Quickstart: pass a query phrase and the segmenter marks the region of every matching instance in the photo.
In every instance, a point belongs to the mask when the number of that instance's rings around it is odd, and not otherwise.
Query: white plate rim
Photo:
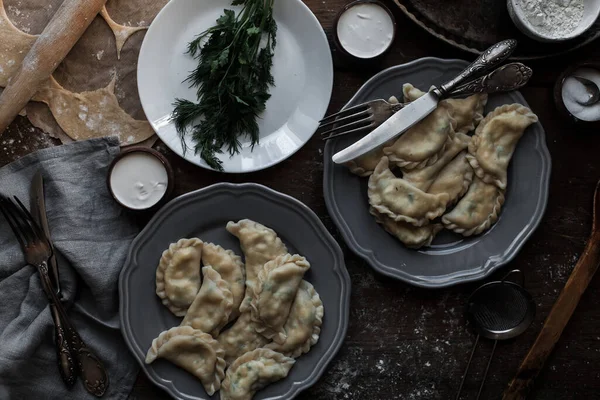
[[[318,45],[323,46],[323,50],[328,49],[322,53],[327,56],[324,61],[328,64],[327,71],[323,71],[323,75],[325,79],[324,86],[327,92],[327,98],[323,100],[324,106],[322,112],[318,117],[318,120],[325,116],[333,92],[334,78],[334,73],[333,60],[331,50],[327,36],[320,22],[309,7],[301,0],[280,0],[278,1],[294,2],[300,7],[304,9],[311,21],[317,27],[321,42]],[[136,74],[138,85],[138,92],[142,108],[147,116],[148,101],[144,95],[141,76],[143,65],[142,60],[148,52],[148,37],[152,38],[153,33],[157,28],[165,14],[172,8],[176,7],[180,0],[170,0],[159,12],[149,27],[141,46],[138,58],[138,64]],[[317,127],[316,125],[313,131],[305,137],[297,147],[273,161],[242,170],[225,170],[220,172],[229,174],[240,173],[249,173],[267,169],[280,163],[288,159],[301,149],[312,137],[316,131]],[[178,156],[191,163],[207,170],[214,171],[213,169],[204,164],[199,156],[189,157],[180,154],[180,149],[173,147],[168,140],[163,140],[159,129],[154,121],[147,117],[148,121],[159,138]],[[192,154],[194,150],[189,150]]]

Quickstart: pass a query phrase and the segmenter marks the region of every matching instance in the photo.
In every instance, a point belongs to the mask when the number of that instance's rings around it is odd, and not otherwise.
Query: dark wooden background
[[[318,383],[298,398],[315,400],[370,399],[454,399],[475,336],[465,324],[464,307],[467,297],[479,284],[473,284],[437,291],[418,289],[377,274],[363,261],[348,251],[326,211],[322,193],[323,143],[315,136],[305,147],[290,159],[271,169],[253,174],[232,176],[209,172],[180,160],[161,145],[156,145],[172,162],[178,178],[176,193],[180,194],[221,181],[258,182],[297,198],[314,210],[342,245],[352,280],[351,318],[348,334],[341,350]],[[498,399],[533,342],[544,320],[582,251],[591,226],[591,204],[593,191],[600,174],[600,131],[573,124],[559,115],[553,101],[553,87],[560,73],[573,62],[600,61],[600,41],[571,55],[549,60],[528,63],[536,72],[531,82],[522,92],[546,130],[548,146],[552,155],[553,167],[548,208],[542,224],[513,262],[493,277],[498,278],[511,268],[521,268],[525,273],[528,287],[538,307],[536,320],[525,334],[511,341],[500,343],[482,398]],[[591,284],[537,382],[531,398],[546,399],[592,399],[600,397],[600,276]],[[339,109],[369,77],[384,68],[426,56],[473,59],[472,55],[460,52],[430,36],[395,9],[398,26],[398,36],[393,48],[378,65],[369,68],[359,67],[340,60],[332,46],[336,60],[335,83],[330,112]],[[0,138],[0,167],[25,154],[57,143],[20,117]],[[334,17],[346,0],[305,0],[324,26],[330,38]],[[472,374],[467,382],[463,398],[474,398],[492,344],[485,341],[476,354]],[[140,375],[130,399],[168,399],[167,395]],[[392,0],[386,0],[393,9]]]

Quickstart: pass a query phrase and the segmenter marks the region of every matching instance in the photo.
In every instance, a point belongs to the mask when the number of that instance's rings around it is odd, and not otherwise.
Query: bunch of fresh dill
[[[231,156],[239,152],[241,146],[239,136],[248,135],[251,139],[253,147],[259,140],[259,130],[257,119],[265,109],[266,102],[270,98],[269,89],[275,83],[271,72],[276,41],[277,26],[273,16],[274,0],[233,0],[232,5],[241,5],[242,9],[237,15],[231,10],[226,10],[214,26],[201,33],[189,44],[187,53],[198,60],[198,67],[184,80],[197,90],[198,103],[183,99],[176,99],[172,118],[186,150],[185,135],[190,128],[196,151],[211,168],[222,171],[222,162],[215,156],[225,147]]]

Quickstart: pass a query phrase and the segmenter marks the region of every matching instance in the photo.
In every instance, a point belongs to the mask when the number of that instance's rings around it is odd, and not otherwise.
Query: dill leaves
[[[185,135],[190,129],[195,150],[212,169],[223,171],[222,163],[215,155],[226,149],[230,156],[238,153],[241,146],[239,137],[249,135],[253,147],[259,142],[259,130],[257,119],[265,109],[266,103],[270,97],[269,90],[275,83],[271,72],[276,41],[277,26],[273,16],[273,5],[275,0],[233,0],[232,5],[241,5],[243,9],[237,14],[232,10],[224,10],[224,14],[216,21],[216,25],[199,34],[188,46],[187,52],[198,61],[198,67],[184,80],[197,90],[198,102],[181,99],[175,99],[172,118],[186,150]]]

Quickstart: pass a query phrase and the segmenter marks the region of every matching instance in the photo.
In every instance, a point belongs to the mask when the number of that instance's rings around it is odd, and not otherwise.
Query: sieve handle
[[[479,400],[483,391],[484,386],[487,378],[492,361],[494,357],[498,342],[498,340],[495,340],[491,354],[488,360],[484,374],[480,384],[479,390],[476,399]]]
[[[510,383],[508,388],[504,393],[502,400],[525,399],[533,385],[535,379],[542,369],[546,360],[550,355],[579,302],[597,270],[600,264],[600,183],[599,181],[595,194],[592,232],[583,254],[575,267],[546,320],[543,327],[536,340],[520,367],[515,377]]]
[[[508,280],[511,276],[512,275],[518,274],[519,278],[519,280],[518,282],[514,282],[516,283],[523,288],[524,288],[525,279],[524,278],[524,274],[521,270],[517,269],[515,269],[506,274],[505,276],[502,280],[502,282],[504,282]]]

